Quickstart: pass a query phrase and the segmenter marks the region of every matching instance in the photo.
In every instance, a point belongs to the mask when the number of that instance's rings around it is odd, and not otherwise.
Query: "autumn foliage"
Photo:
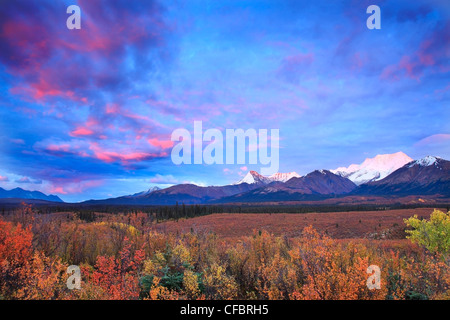
[[[51,216],[34,212],[31,207],[15,214],[0,218],[0,299],[252,299],[338,299],[450,299],[450,263],[447,250],[441,254],[410,242],[400,246],[388,245],[382,241],[340,241],[323,234],[311,227],[304,228],[300,237],[292,238],[275,236],[265,231],[257,231],[241,240],[227,241],[210,232],[168,233],[157,231],[153,223],[148,223],[144,213],[116,215],[99,215],[85,221],[78,216],[65,213]],[[69,290],[66,285],[68,265],[80,265],[83,282],[80,290]],[[369,265],[378,265],[381,270],[381,289],[369,290],[366,283],[368,278],[367,269]]]

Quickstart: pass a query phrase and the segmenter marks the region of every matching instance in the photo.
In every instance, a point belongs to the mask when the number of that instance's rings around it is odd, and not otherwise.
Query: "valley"
[[[395,240],[405,239],[404,224],[403,220],[415,215],[428,219],[433,209],[429,208],[419,208],[415,209],[405,209],[378,211],[327,212],[298,214],[294,213],[253,213],[215,214],[187,219],[173,220],[160,223],[155,226],[157,231],[177,234],[193,232],[213,232],[220,238],[235,240],[250,236],[255,232],[266,231],[276,236],[283,236],[289,238],[300,237],[304,228],[311,226],[315,229],[335,239],[362,239]]]

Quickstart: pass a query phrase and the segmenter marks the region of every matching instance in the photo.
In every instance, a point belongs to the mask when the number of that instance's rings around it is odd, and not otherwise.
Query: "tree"
[[[422,220],[418,219],[417,215],[404,220],[407,226],[414,229],[405,231],[410,235],[406,237],[416,243],[420,244],[433,253],[439,253],[447,256],[450,252],[450,213],[445,213],[435,209],[431,215],[429,220],[423,219]]]

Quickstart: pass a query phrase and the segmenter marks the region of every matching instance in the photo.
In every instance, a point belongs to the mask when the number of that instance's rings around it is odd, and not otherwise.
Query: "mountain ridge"
[[[53,195],[47,195],[39,191],[31,191],[20,188],[16,188],[9,190],[4,189],[0,187],[0,199],[10,199],[14,198],[19,199],[32,199],[49,201],[56,202],[65,202],[58,197],[59,196]]]
[[[432,194],[441,194],[446,196],[450,196],[450,161],[438,157],[428,156],[418,160],[414,160],[398,169],[382,180],[374,181],[361,185],[355,194],[370,194],[374,195],[391,193],[399,195],[412,194],[421,194],[425,195]]]
[[[440,175],[450,176],[449,169],[441,172],[428,173],[431,182],[427,186],[431,190],[426,190],[424,185],[420,188],[414,187],[415,182],[405,178],[402,185],[395,188],[383,187],[374,188],[379,184],[372,185],[376,182],[382,185],[384,180],[401,168],[407,168],[399,171],[404,174],[408,171],[408,166],[427,166],[431,168],[433,164],[447,161],[437,157],[426,157],[422,159],[409,161],[399,169],[395,170],[382,179],[374,179],[366,183],[358,185],[348,178],[335,173],[331,170],[316,170],[304,176],[294,176],[284,181],[274,181],[268,177],[263,176],[255,171],[250,171],[237,183],[231,185],[202,187],[191,184],[176,185],[165,189],[158,190],[147,196],[133,201],[143,203],[149,203],[157,205],[164,204],[187,203],[185,204],[208,203],[259,202],[309,200],[319,200],[331,197],[345,195],[369,195],[374,194],[384,196],[394,196],[398,193],[406,196],[410,192],[417,194],[429,194],[435,192],[446,195],[445,190],[450,189],[449,183],[440,181]],[[385,164],[384,168],[391,170],[399,165],[398,158],[402,159],[400,163],[411,158],[402,153],[395,153],[394,157],[384,156],[371,158]],[[389,158],[395,161],[394,165],[383,163]],[[290,174],[279,174],[284,178]],[[428,180],[425,175],[421,180]]]
[[[282,173],[276,173],[270,176],[264,176],[255,171],[251,170],[245,175],[242,179],[235,183],[235,185],[243,183],[254,184],[268,184],[272,182],[286,182],[291,179],[295,177],[297,178],[301,177],[298,173],[294,172]]]
[[[352,164],[347,167],[340,167],[330,171],[334,173],[350,179],[352,181],[357,185],[361,185],[368,182],[382,180],[390,174],[413,160],[403,152],[398,152],[391,154],[381,154],[371,158],[366,158],[360,165]]]
[[[377,168],[382,170],[376,175],[372,169],[370,180],[361,184],[359,179],[356,183],[340,170],[315,170],[302,177],[297,172],[279,173],[266,177],[255,171],[250,171],[237,183],[221,186],[200,186],[193,184],[179,184],[163,189],[153,187],[146,191],[114,198],[84,201],[80,204],[143,205],[172,205],[177,203],[194,204],[249,202],[264,202],[314,200],[318,200],[345,195],[360,197],[369,196],[382,196],[437,195],[450,196],[450,161],[434,156],[427,156],[421,159],[413,160],[394,170],[400,164],[411,158],[400,152],[390,155],[380,155],[365,160],[366,165],[350,165],[346,173],[362,172],[360,169],[375,168],[374,164],[382,164]],[[52,195],[46,195],[37,191],[29,191],[18,188],[7,191],[0,187],[0,198],[16,198],[33,199],[57,202],[63,202],[59,197]]]

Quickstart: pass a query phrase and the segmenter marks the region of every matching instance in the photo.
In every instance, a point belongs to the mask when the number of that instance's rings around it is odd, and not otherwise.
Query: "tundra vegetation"
[[[0,216],[0,299],[296,299],[450,299],[449,214],[435,210],[427,220],[415,217],[405,220],[405,226],[409,239],[398,242],[362,239],[341,240],[332,238],[310,226],[303,229],[299,237],[276,236],[266,231],[257,230],[242,239],[232,241],[222,238],[211,232],[192,230],[182,233],[156,231],[155,222],[148,213],[138,212],[119,214],[92,213],[89,217],[67,212],[49,214],[41,213],[29,206]],[[366,286],[368,265],[378,265],[381,270],[381,289],[369,290]],[[81,270],[81,289],[69,290],[66,285],[69,275],[66,271],[69,265],[78,265]]]

